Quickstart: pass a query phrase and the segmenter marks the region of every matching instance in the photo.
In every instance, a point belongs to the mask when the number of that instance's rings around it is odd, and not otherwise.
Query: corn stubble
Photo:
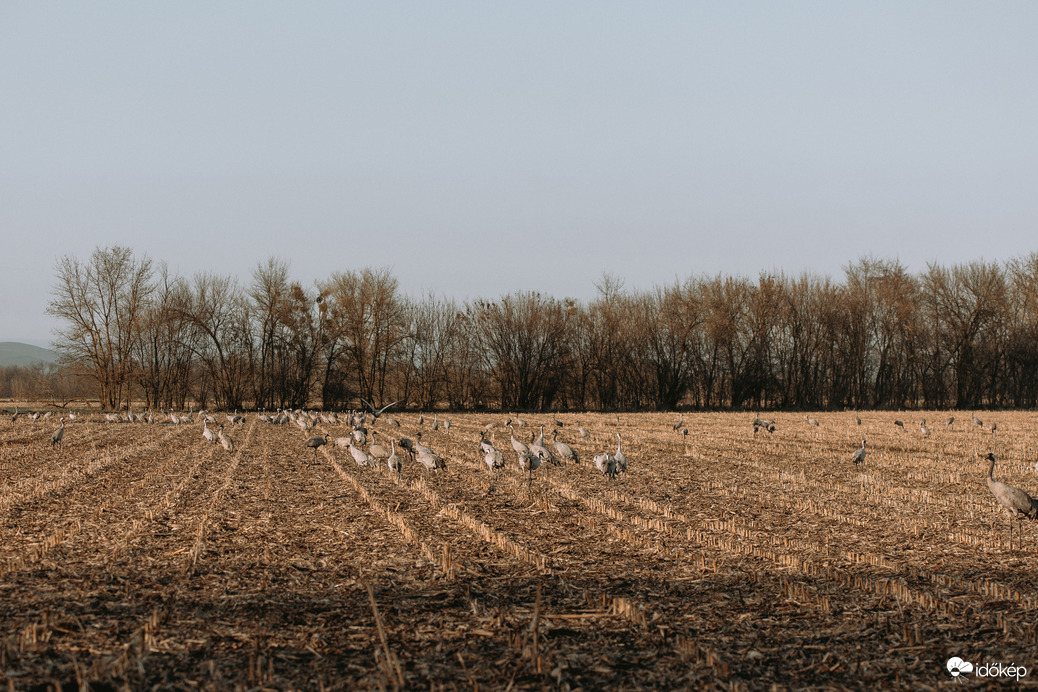
[[[400,428],[372,424],[386,435],[416,437],[448,458],[447,469],[430,473],[406,458],[402,475],[356,465],[346,450],[323,445],[313,466],[308,434],[348,435],[343,424],[318,423],[316,433],[262,423],[250,414],[231,453],[202,439],[200,425],[136,426],[81,420],[67,426],[62,446],[51,449],[48,430],[0,421],[0,683],[17,690],[69,684],[97,689],[187,688],[368,689],[453,688],[502,689],[898,687],[906,689],[945,683],[943,664],[951,654],[1028,664],[1038,651],[1032,578],[1038,558],[1038,525],[1021,525],[1022,542],[1009,546],[1006,519],[989,494],[978,453],[996,452],[1002,479],[1035,494],[1033,413],[1000,413],[996,433],[969,424],[969,412],[955,414],[961,425],[934,427],[928,437],[892,423],[916,414],[863,413],[860,427],[850,413],[810,414],[772,414],[776,432],[752,434],[752,414],[685,414],[686,436],[674,428],[674,414],[559,415],[559,436],[585,460],[614,449],[620,431],[630,468],[611,481],[588,462],[541,466],[530,481],[520,470],[505,433],[495,432],[508,465],[490,475],[477,442],[492,415],[451,414],[451,436],[418,423],[418,414],[397,413]],[[553,415],[523,414],[530,426],[552,429]],[[865,435],[869,457],[857,467],[849,459]]]

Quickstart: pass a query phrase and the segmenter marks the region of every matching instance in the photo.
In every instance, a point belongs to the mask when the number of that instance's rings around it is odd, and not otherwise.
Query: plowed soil
[[[359,467],[346,448],[305,448],[312,434],[348,435],[349,426],[320,424],[312,431],[260,422],[255,414],[233,429],[234,453],[203,440],[200,424],[112,424],[95,415],[68,425],[61,446],[49,444],[56,422],[0,419],[0,681],[12,689],[587,689],[955,689],[947,659],[1027,667],[1023,683],[1038,681],[1038,526],[1016,521],[1011,547],[1007,519],[985,484],[987,451],[999,456],[994,476],[1036,495],[1034,414],[998,414],[995,433],[959,411],[949,427],[946,414],[929,413],[932,435],[923,437],[915,412],[898,428],[893,413],[863,413],[860,427],[849,413],[816,413],[817,427],[800,414],[775,414],[776,432],[753,435],[750,414],[686,414],[687,437],[672,430],[678,415],[560,415],[559,437],[578,451],[580,463],[540,467],[530,480],[519,471],[502,415],[451,415],[450,435],[417,424],[417,414],[398,413],[399,428],[381,419],[368,427],[385,435],[373,442],[416,435],[447,459],[447,470],[431,474],[407,458],[401,478],[384,467]],[[620,431],[629,470],[612,481],[594,469],[593,455],[615,449]],[[476,444],[490,422],[508,467],[491,477]],[[542,423],[550,446],[553,416],[529,415],[515,433],[526,442]],[[858,467],[849,460],[867,435],[867,460]]]

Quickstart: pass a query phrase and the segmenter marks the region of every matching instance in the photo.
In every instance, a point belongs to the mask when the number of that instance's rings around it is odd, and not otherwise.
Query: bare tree
[[[501,408],[523,409],[549,408],[561,387],[569,359],[568,338],[571,312],[568,305],[535,293],[519,293],[506,296],[497,302],[480,301],[469,306],[470,318],[473,322],[477,341],[484,356],[487,369],[498,386]]]
[[[695,353],[698,343],[694,336],[702,324],[704,311],[699,282],[690,279],[684,283],[657,289],[654,293],[644,296],[640,302],[646,318],[640,331],[645,341],[644,353],[650,372],[648,380],[653,383],[652,400],[658,410],[673,410],[689,390],[696,362]]]
[[[134,367],[133,354],[141,339],[141,319],[152,291],[152,261],[146,257],[136,258],[130,248],[117,246],[110,248],[97,248],[86,263],[67,255],[57,263],[57,280],[47,312],[64,321],[67,326],[57,332],[56,348],[68,362],[75,362],[96,385],[102,405],[114,410],[120,405],[130,383]]]
[[[194,333],[191,340],[192,349],[206,376],[205,391],[211,386],[220,405],[226,408],[242,408],[252,385],[254,368],[254,345],[251,329],[251,306],[235,279],[201,272],[195,276],[191,286],[190,299],[182,313],[191,320]]]
[[[401,354],[403,344],[408,335],[404,306],[397,293],[398,281],[385,269],[375,270],[366,268],[359,272],[335,273],[322,287],[322,294],[327,296],[329,325],[325,359],[324,398],[327,406],[331,401],[346,401],[345,392],[336,392],[333,384],[351,386],[356,394],[370,401],[378,402],[384,400],[390,367]]]

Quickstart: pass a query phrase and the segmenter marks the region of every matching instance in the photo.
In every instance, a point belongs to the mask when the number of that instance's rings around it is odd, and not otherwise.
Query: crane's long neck
[[[988,479],[993,479],[993,470],[995,463],[995,458],[992,457],[990,460],[989,470],[988,475]]]
[[[621,454],[621,438],[619,433],[617,433],[618,443],[617,454]]]

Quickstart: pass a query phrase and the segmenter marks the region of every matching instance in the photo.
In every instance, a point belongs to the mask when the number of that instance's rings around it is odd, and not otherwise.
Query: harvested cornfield
[[[902,414],[863,412],[860,425],[847,413],[773,414],[775,432],[753,431],[752,414],[685,414],[686,436],[673,429],[677,414],[527,415],[515,435],[527,443],[542,423],[549,448],[555,418],[561,440],[578,451],[580,463],[543,465],[528,478],[520,472],[502,414],[450,415],[450,434],[411,413],[394,414],[401,427],[369,422],[376,443],[417,435],[448,463],[445,471],[429,472],[406,457],[400,478],[384,465],[360,467],[346,446],[305,447],[309,437],[349,435],[343,423],[318,423],[313,430],[261,422],[255,414],[226,430],[234,439],[233,453],[202,438],[202,423],[114,424],[95,414],[68,424],[60,445],[50,445],[56,422],[0,419],[0,679],[12,689],[94,689],[594,689],[949,688],[960,683],[945,667],[953,656],[980,666],[995,663],[1038,667],[1037,525],[1019,522],[1011,549],[1007,521],[984,482],[989,465],[979,454],[997,454],[996,477],[1037,495],[1035,414],[999,413],[978,427],[967,412]],[[592,458],[616,448],[619,431],[629,468],[612,481],[594,468]],[[491,476],[477,444],[488,423],[507,466]],[[864,436],[868,441],[865,462],[850,463]]]

